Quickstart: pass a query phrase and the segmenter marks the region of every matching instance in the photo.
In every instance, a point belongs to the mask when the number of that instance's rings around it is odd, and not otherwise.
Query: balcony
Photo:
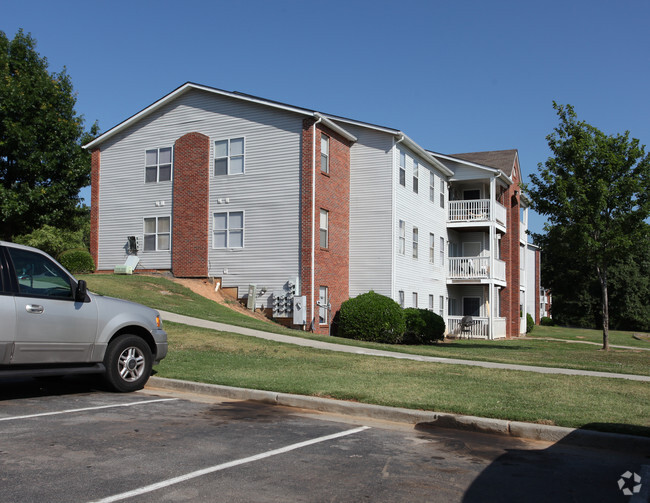
[[[468,325],[464,326],[460,323],[464,316],[447,316],[447,336],[458,338],[477,339],[497,339],[506,337],[506,318],[494,318],[493,323],[493,334],[489,334],[489,318],[485,317],[472,317],[472,322]]]
[[[477,200],[461,200],[449,201],[449,223],[487,223],[493,220],[490,214],[490,199],[479,199]],[[495,202],[495,221],[505,227],[507,222],[507,212],[505,207],[498,202]]]
[[[502,281],[506,281],[506,266],[505,262],[497,259],[494,260],[494,270],[490,271],[490,257],[449,257],[448,261],[449,265],[448,278],[454,280],[481,280],[494,279]]]

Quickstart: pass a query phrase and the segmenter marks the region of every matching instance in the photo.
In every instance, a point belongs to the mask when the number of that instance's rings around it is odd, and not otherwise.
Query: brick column
[[[513,183],[503,195],[503,200],[507,210],[507,231],[501,241],[501,249],[502,257],[506,262],[506,286],[501,291],[501,311],[506,320],[506,336],[509,338],[518,336],[520,332],[520,259],[519,250],[520,242],[519,238],[520,224],[519,207],[519,196],[514,193],[520,190],[518,184]]]
[[[208,136],[194,132],[185,135],[176,141],[174,148],[173,197],[172,226],[172,273],[178,277],[208,277],[209,211],[210,142]]]
[[[99,269],[99,251],[98,247],[99,231],[99,192],[100,170],[100,149],[91,150],[91,210],[90,217],[91,221],[90,230],[90,252],[95,265],[95,270]]]

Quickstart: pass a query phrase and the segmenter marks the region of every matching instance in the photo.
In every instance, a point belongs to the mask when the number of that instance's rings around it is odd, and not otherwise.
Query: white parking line
[[[212,473],[241,465],[298,449],[311,445],[361,432],[371,427],[366,426],[361,427],[305,441],[238,460],[233,461],[200,470],[153,484],[137,489],[97,500],[90,503],[110,503],[145,494],[150,492]]]
[[[109,405],[74,409],[59,411],[35,414],[0,418],[0,421],[8,421],[22,419],[27,419],[40,417],[57,415],[81,412],[104,409],[123,407],[128,407],[159,402],[162,402],[178,400],[177,398],[168,398],[164,399],[158,399],[127,403]]]

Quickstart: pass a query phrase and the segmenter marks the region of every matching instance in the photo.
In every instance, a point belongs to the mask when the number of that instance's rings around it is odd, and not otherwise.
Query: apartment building
[[[527,204],[519,189],[521,175],[516,150],[445,155],[424,149],[402,131],[238,93],[187,83],[85,145],[92,154],[91,250],[98,271],[109,271],[135,253],[141,270],[167,270],[179,277],[212,277],[224,288],[291,325],[324,334],[329,333],[332,319],[344,300],[371,290],[391,297],[404,307],[430,308],[444,317],[450,335],[491,339],[518,335],[525,318],[528,264],[525,233]],[[464,316],[472,316],[472,324],[461,323]]]

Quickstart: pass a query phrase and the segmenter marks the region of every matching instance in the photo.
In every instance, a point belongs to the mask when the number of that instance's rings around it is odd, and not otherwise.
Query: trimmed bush
[[[552,318],[548,317],[542,317],[540,321],[540,324],[543,326],[554,326],[555,324],[554,320]]]
[[[406,324],[406,329],[403,340],[403,344],[430,344],[444,339],[445,324],[443,318],[429,310],[412,308],[406,308],[404,312]]]
[[[95,269],[95,265],[91,255],[86,249],[74,249],[63,252],[58,259],[60,263],[73,274],[86,273],[93,272]]]
[[[526,333],[531,333],[534,328],[535,324],[533,319],[530,313],[527,313],[526,324]]]
[[[35,230],[29,234],[13,236],[12,241],[16,243],[34,247],[39,249],[58,259],[65,250],[79,249],[85,246],[84,241],[83,230],[73,231],[61,229],[48,225]]]
[[[404,313],[401,307],[393,300],[384,296],[372,291],[347,300],[341,306],[337,332],[339,336],[351,339],[395,344],[401,342],[406,327]]]

